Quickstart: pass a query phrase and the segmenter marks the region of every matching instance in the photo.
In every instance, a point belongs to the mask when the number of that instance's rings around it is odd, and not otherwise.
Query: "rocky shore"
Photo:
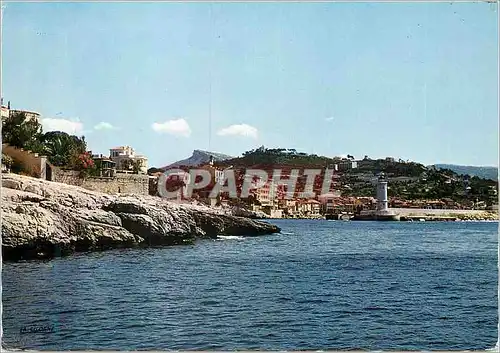
[[[240,217],[201,206],[176,204],[157,197],[128,195],[111,195],[90,191],[79,187],[26,177],[14,174],[2,174],[1,205],[2,255],[4,260],[47,258],[66,255],[75,252],[93,251],[127,247],[171,245],[189,243],[198,238],[215,238],[219,235],[255,236],[280,232],[278,227],[264,222],[244,217]]]

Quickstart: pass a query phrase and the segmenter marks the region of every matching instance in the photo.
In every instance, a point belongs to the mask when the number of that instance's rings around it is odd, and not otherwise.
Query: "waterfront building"
[[[267,183],[260,187],[255,190],[255,198],[260,204],[260,206],[265,207],[270,207],[274,206],[275,202],[277,187],[276,183],[271,182],[267,182]]]
[[[325,214],[333,214],[335,209],[336,200],[337,200],[341,197],[341,193],[339,191],[335,192],[332,192],[320,195],[318,198],[319,201],[321,206],[321,212]]]
[[[207,164],[197,166],[196,169],[200,169],[208,171],[210,175],[210,182],[205,188],[192,191],[195,193],[201,198],[207,200],[211,206],[215,206],[220,200],[218,200],[227,197],[226,193],[221,192],[219,197],[214,198],[210,198],[210,195],[216,184],[222,187],[225,184],[226,172],[233,167],[232,166],[225,168],[218,167],[214,165],[214,160],[211,155]],[[186,171],[189,171],[190,167],[186,167]]]
[[[278,201],[278,206],[283,212],[283,214],[289,217],[297,217],[299,212],[298,201],[294,199],[281,199],[279,200]]]
[[[319,201],[313,199],[310,199],[306,200],[300,200],[299,203],[299,212],[306,216],[316,216],[320,214],[321,205]]]

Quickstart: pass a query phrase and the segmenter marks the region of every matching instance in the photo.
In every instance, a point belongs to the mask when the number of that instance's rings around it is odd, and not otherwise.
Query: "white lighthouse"
[[[396,213],[394,209],[389,209],[388,204],[388,182],[386,177],[384,173],[380,173],[378,177],[377,187],[376,189],[377,203],[376,210],[362,210],[359,214],[355,215],[354,219],[359,220],[365,220],[388,221],[400,221],[400,215]]]
[[[388,211],[388,185],[387,180],[384,173],[380,173],[379,178],[378,176],[377,193],[377,211],[380,212],[384,213]]]

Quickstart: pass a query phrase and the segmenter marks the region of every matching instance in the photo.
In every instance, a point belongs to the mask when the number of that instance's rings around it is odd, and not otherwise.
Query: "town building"
[[[25,121],[35,121],[40,123],[40,114],[36,112],[23,110],[16,110],[10,109],[9,112],[9,116],[12,116],[18,114],[24,114],[26,119]]]
[[[187,195],[189,184],[190,184],[191,176],[189,172],[181,170],[173,172],[173,171],[169,172],[167,177],[165,186],[168,192],[176,192],[178,201],[187,199]]]
[[[210,181],[208,185],[202,189],[193,190],[193,196],[198,197],[203,200],[207,202],[209,205],[214,206],[218,204],[222,199],[226,199],[228,197],[227,193],[220,192],[218,197],[210,197],[211,194],[216,184],[218,183],[221,188],[225,182],[226,174],[227,170],[231,169],[233,167],[224,168],[218,167],[214,165],[212,156],[207,164],[196,166],[196,169],[199,169],[208,171],[210,175]],[[191,167],[185,166],[179,166],[175,168],[183,169],[187,174]]]
[[[132,147],[128,146],[121,146],[110,149],[110,158],[116,165],[117,171],[126,172],[131,172],[136,171],[140,174],[146,174],[148,167],[148,161],[147,157],[135,153],[135,151]]]
[[[344,172],[349,170],[358,168],[358,162],[354,160],[346,158],[343,158],[339,160],[334,164],[332,170],[340,172]]]
[[[300,214],[307,217],[315,216],[319,216],[320,215],[321,205],[319,201],[312,199],[307,199],[305,200],[299,200],[299,214]]]
[[[284,216],[293,218],[299,216],[299,204],[298,200],[292,199],[280,199],[282,200],[278,200],[278,206],[282,211]]]
[[[40,123],[40,114],[36,112],[25,110],[11,109],[11,105],[9,100],[6,106],[4,104],[3,97],[1,100],[1,116],[2,120],[6,119],[17,114],[24,114],[27,121],[33,120]]]
[[[2,97],[1,104],[1,119],[3,120],[9,118],[10,114],[10,101],[9,101],[7,106],[6,107],[3,103],[3,99]]]
[[[270,180],[263,185],[258,185],[263,182],[256,179],[251,181],[253,187],[249,190],[252,202],[252,207],[254,211],[261,211],[275,218],[281,218],[284,211],[279,207],[278,190],[278,185]]]
[[[214,173],[215,182],[219,184],[220,185],[224,185],[225,179],[225,172],[226,171],[215,168]]]
[[[255,199],[259,202],[262,207],[268,207],[273,206],[275,205],[276,191],[277,185],[271,182],[269,182],[255,190]]]
[[[339,199],[341,195],[341,193],[337,191],[338,192],[332,192],[320,195],[318,198],[319,201],[321,206],[321,212],[324,214],[331,214],[335,213],[333,212],[335,208],[335,200]]]
[[[24,114],[26,118],[26,121],[33,121],[40,122],[40,114],[36,112],[23,110],[12,110],[12,108],[9,112],[9,116],[12,116],[16,114]]]
[[[115,176],[116,168],[116,163],[111,160],[108,156],[105,156],[101,154],[94,154],[90,153],[97,169],[98,176],[101,177],[112,178]]]

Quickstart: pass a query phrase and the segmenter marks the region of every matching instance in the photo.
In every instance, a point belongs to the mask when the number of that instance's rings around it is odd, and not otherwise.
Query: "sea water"
[[[201,240],[192,245],[145,249],[118,250],[80,254],[48,261],[34,261],[2,264],[4,346],[14,348],[62,350],[111,349],[233,350],[239,349],[282,350],[312,349],[317,350],[366,349],[471,350],[493,348],[497,341],[498,304],[497,239],[498,223],[474,222],[356,222],[305,220],[276,220],[283,233],[258,237],[219,237],[213,240]]]

